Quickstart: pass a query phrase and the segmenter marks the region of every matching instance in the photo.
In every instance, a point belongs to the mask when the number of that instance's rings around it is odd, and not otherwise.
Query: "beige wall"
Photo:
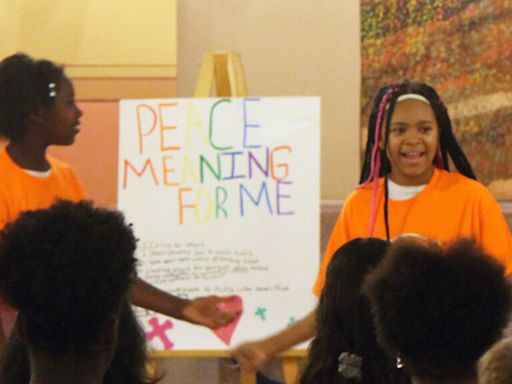
[[[177,15],[176,0],[111,0],[107,1],[87,0],[74,1],[46,0],[42,1],[24,0],[11,1],[7,0],[0,0],[0,58],[19,51],[23,51],[37,58],[47,58],[66,65],[66,73],[73,79],[79,100],[115,100],[120,98],[159,97],[174,97],[176,85],[177,36],[176,19]]]
[[[359,1],[321,0],[178,0],[178,62],[177,93],[179,97],[191,96],[194,90],[202,54],[211,51],[236,51],[241,53],[250,95],[255,96],[285,96],[318,95],[322,97],[322,199],[342,199],[356,186],[359,170],[359,118],[360,68]]]
[[[1,57],[22,49],[37,57],[47,57],[67,64],[67,71],[73,77],[79,100],[112,100],[137,97],[172,97],[176,94],[181,97],[192,96],[203,52],[230,50],[241,52],[251,96],[285,96],[318,95],[322,97],[322,199],[343,199],[356,186],[359,170],[359,105],[360,75],[359,0],[177,0],[177,16],[175,0],[116,0],[109,2],[86,0],[63,3],[57,0],[46,0],[42,2],[0,0],[0,30],[2,36],[12,36],[0,46]],[[177,86],[173,73],[176,62],[176,35],[172,28],[178,18],[177,51]],[[92,125],[91,130],[116,129],[108,125]],[[92,109],[87,111],[90,117],[96,110]],[[93,198],[96,191],[89,190]]]
[[[0,30],[3,36],[10,36],[0,45],[0,52],[3,57],[21,49],[37,57],[46,57],[58,62],[66,63],[68,72],[73,77],[174,77],[176,66],[176,0],[111,0],[107,1],[87,0],[74,1],[46,0],[42,1],[24,0],[11,1],[0,0],[1,11],[0,18]]]

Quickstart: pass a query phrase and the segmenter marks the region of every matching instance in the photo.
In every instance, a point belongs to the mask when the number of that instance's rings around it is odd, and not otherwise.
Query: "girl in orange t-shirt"
[[[325,283],[325,272],[330,259],[336,250],[346,242],[358,237],[380,237],[388,240],[405,233],[416,233],[442,241],[446,241],[460,236],[472,237],[505,266],[507,275],[512,272],[512,242],[509,229],[496,201],[485,187],[476,181],[472,168],[455,138],[446,108],[436,91],[426,84],[406,81],[402,83],[383,87],[376,95],[369,121],[368,138],[359,187],[348,197],[332,232],[313,292],[319,296]],[[259,368],[273,355],[315,335],[314,317],[312,313],[285,330],[264,339],[239,345],[233,352],[233,357],[247,369]],[[449,173],[450,160],[459,173]]]
[[[72,145],[78,132],[82,112],[75,103],[75,95],[72,82],[65,74],[63,68],[48,60],[35,60],[25,54],[19,53],[8,57],[0,62],[0,136],[8,140],[8,144],[0,153],[0,228],[16,218],[21,211],[37,209],[49,207],[56,199],[81,200],[85,196],[80,184],[70,167],[46,155],[47,148],[51,145]],[[160,290],[138,278],[134,277],[130,293],[132,302],[136,305],[192,323],[214,328],[224,325],[235,319],[240,311],[229,311],[222,309],[222,303],[233,298],[212,296],[184,299]],[[5,341],[5,336],[0,326],[0,350]]]

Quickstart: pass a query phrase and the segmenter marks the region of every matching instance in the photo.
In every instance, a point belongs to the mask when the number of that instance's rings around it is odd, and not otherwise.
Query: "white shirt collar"
[[[52,169],[50,168],[49,170],[45,171],[36,171],[27,169],[23,169],[23,171],[24,171],[30,175],[37,178],[41,178],[41,179],[49,177],[51,175]]]
[[[405,200],[410,199],[414,197],[425,188],[426,184],[415,186],[403,186],[395,183],[388,178],[388,194],[390,199],[395,200]]]

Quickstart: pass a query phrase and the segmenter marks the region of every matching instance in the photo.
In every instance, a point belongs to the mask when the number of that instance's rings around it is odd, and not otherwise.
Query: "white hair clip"
[[[56,88],[56,83],[54,82],[50,82],[48,85],[48,87],[49,91],[48,96],[52,98],[56,97],[57,93]]]
[[[338,371],[343,377],[347,379],[351,379],[356,381],[360,381],[362,377],[361,366],[362,368],[362,358],[355,354],[351,354],[347,352],[342,352],[339,356],[338,361],[339,363],[338,367]]]

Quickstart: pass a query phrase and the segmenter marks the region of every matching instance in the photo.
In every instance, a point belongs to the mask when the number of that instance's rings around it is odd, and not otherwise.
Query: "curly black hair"
[[[476,377],[475,365],[480,356],[498,339],[507,322],[511,303],[511,293],[504,274],[504,268],[472,240],[461,238],[442,246],[434,242],[406,240],[393,243],[384,261],[367,277],[364,288],[370,299],[373,308],[378,340],[387,352],[393,356],[400,355],[412,376],[434,380],[463,379]]]
[[[126,297],[135,271],[136,260],[134,256],[136,241],[131,229],[125,222],[122,213],[94,207],[88,202],[74,203],[62,200],[47,209],[23,212],[14,222],[7,225],[0,234],[0,294],[9,304],[18,309],[26,327],[27,342],[31,348],[44,351],[55,356],[67,354],[80,355],[95,343],[111,316],[117,313]]]
[[[403,371],[396,369],[394,360],[390,359],[377,344],[375,337],[369,301],[360,291],[363,280],[367,273],[373,269],[383,258],[389,243],[380,239],[370,238],[366,239],[358,238],[346,243],[335,252],[327,270],[326,283],[321,295],[316,313],[316,321],[317,333],[311,344],[307,362],[301,377],[300,384],[346,384],[358,382],[362,384],[402,384],[411,383],[409,378]],[[338,358],[343,351],[362,357],[361,380],[347,378],[338,372]]]
[[[0,136],[12,141],[18,140],[26,135],[29,119],[42,108],[47,108],[55,104],[55,98],[50,96],[49,83],[55,83],[57,92],[60,81],[65,77],[63,67],[47,60],[36,60],[23,53],[17,53],[4,59],[0,64]]]

